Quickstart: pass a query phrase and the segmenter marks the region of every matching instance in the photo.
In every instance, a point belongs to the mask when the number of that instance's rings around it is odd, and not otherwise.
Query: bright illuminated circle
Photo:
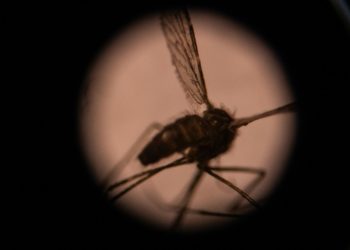
[[[115,39],[101,55],[88,78],[89,84],[88,92],[84,100],[85,105],[82,114],[82,132],[83,144],[92,167],[98,181],[102,181],[145,129],[154,121],[165,125],[184,115],[192,112],[191,107],[176,76],[157,15],[135,24]],[[237,24],[216,15],[200,12],[190,12],[196,37],[209,99],[217,107],[221,107],[238,117],[248,116],[278,107],[293,101],[291,94],[281,68],[270,50],[256,37]],[[216,165],[231,166],[244,166],[265,169],[266,176],[251,196],[258,201],[263,199],[274,188],[283,172],[295,132],[295,116],[291,114],[282,114],[260,120],[239,129],[239,133],[230,151],[211,163]],[[162,172],[130,192],[115,203],[127,211],[145,221],[161,227],[168,228],[175,216],[174,212],[161,209],[150,197],[156,198],[162,203],[174,204],[192,177],[196,169],[195,165],[187,165]],[[192,208],[226,212],[237,195],[234,191],[217,182],[209,176],[205,176],[191,204]],[[209,216],[187,215],[182,225],[184,229],[200,229],[218,226],[231,221],[231,219]],[[224,173],[224,177],[243,189],[253,180],[254,175],[243,173]],[[135,157],[114,180],[119,180],[145,169]],[[180,155],[175,155],[156,164],[158,166],[176,159]]]

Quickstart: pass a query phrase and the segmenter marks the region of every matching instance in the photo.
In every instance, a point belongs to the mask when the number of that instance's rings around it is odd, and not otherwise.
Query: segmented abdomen
[[[138,157],[142,164],[146,166],[146,165],[157,162],[162,158],[169,156],[176,152],[180,152],[191,146],[195,145],[206,137],[206,131],[207,133],[206,125],[202,118],[197,115],[189,115],[175,121],[175,122],[164,127],[145,147]]]

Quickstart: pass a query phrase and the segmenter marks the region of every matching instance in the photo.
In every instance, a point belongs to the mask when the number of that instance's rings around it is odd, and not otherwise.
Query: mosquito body
[[[112,195],[112,201],[116,200],[151,177],[166,169],[192,163],[196,164],[198,168],[182,198],[180,204],[176,208],[176,216],[172,225],[173,229],[178,227],[187,212],[195,212],[204,215],[227,216],[227,213],[191,209],[189,206],[194,193],[204,173],[209,175],[232,189],[240,195],[241,200],[245,200],[256,209],[259,205],[248,193],[254,189],[266,173],[262,170],[232,166],[228,167],[216,167],[210,166],[210,161],[228,151],[236,137],[238,128],[259,119],[273,115],[294,111],[294,102],[269,111],[242,118],[235,118],[226,111],[214,107],[209,100],[203,75],[193,28],[187,9],[182,9],[160,15],[161,25],[171,56],[172,62],[175,67],[178,78],[190,103],[205,111],[201,114],[186,115],[161,128],[157,127],[160,131],[140,150],[137,142],[143,140],[151,132],[147,129],[122,160],[116,165],[115,169],[125,167],[135,155],[144,167],[148,166],[176,153],[180,153],[182,157],[165,165],[149,169],[116,182],[105,181],[108,193],[123,185],[134,182],[117,194]],[[224,171],[245,172],[258,176],[244,191],[218,174]],[[238,206],[239,207],[241,202],[237,202]]]
[[[190,160],[199,164],[202,165],[212,159],[225,152],[229,149],[236,134],[236,130],[231,128],[233,120],[225,110],[213,108],[204,112],[203,117],[196,115],[188,115],[178,119],[173,123],[166,126],[159,132],[143,150],[138,157],[142,164],[146,166],[147,165],[158,161],[162,158],[166,157],[176,152],[183,154]]]

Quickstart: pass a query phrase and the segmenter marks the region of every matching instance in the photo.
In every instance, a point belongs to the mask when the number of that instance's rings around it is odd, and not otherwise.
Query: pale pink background
[[[82,142],[91,163],[91,169],[96,176],[97,181],[101,181],[148,125],[155,121],[166,124],[187,113],[191,112],[191,108],[176,76],[160,26],[158,16],[153,16],[131,26],[113,41],[101,55],[88,78],[90,84],[82,116]],[[213,104],[219,107],[223,106],[237,117],[251,115],[289,103],[293,100],[284,76],[278,63],[269,49],[256,37],[237,24],[214,14],[191,12],[196,37],[209,97]],[[292,144],[295,131],[294,114],[285,114],[261,120],[240,129],[232,150],[213,163],[228,166],[248,166],[265,169],[268,174],[256,191],[251,195],[258,200],[266,196],[275,186],[284,170],[285,162]],[[132,214],[143,220],[167,228],[174,217],[174,213],[159,209],[149,197],[149,193],[155,192],[166,201],[170,202],[179,197],[179,193],[187,184],[195,170],[194,164],[163,172],[129,193],[117,203]],[[206,175],[191,205],[192,207],[224,212],[237,193],[219,184],[210,177]],[[207,217],[189,214],[184,221],[184,229],[197,229],[209,226],[217,226],[230,221],[226,218]],[[242,188],[252,179],[253,175],[236,173],[223,175]],[[115,180],[128,176],[144,169],[137,160],[133,160]],[[176,158],[177,155],[161,162],[164,163]]]

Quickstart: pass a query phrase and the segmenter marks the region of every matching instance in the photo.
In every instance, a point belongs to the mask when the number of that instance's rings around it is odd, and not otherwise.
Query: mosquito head
[[[233,121],[233,117],[230,116],[225,110],[221,109],[214,108],[205,111],[203,116],[204,120],[205,120],[209,123],[212,128],[220,130],[227,129]]]

